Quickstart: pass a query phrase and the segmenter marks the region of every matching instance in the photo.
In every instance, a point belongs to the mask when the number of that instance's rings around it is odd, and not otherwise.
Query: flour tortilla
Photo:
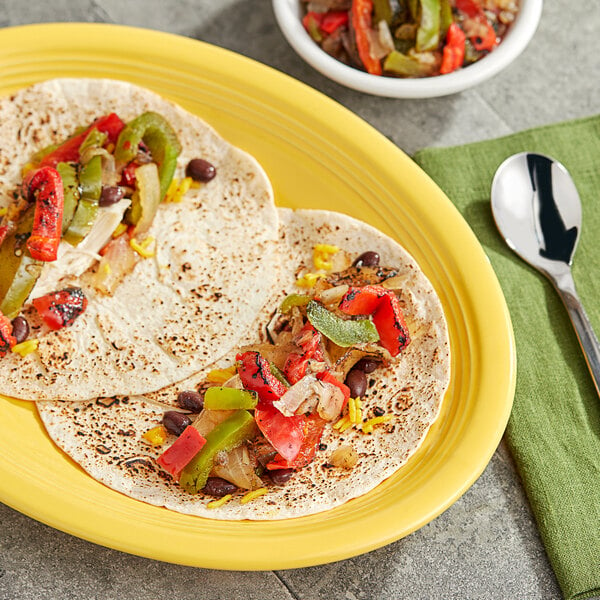
[[[372,489],[399,469],[419,447],[438,414],[450,378],[450,351],[446,324],[441,304],[433,288],[413,259],[394,241],[373,228],[345,215],[323,211],[279,209],[281,225],[280,250],[284,265],[279,288],[260,316],[254,341],[263,337],[264,325],[285,294],[297,290],[293,284],[299,271],[312,270],[312,247],[318,243],[334,244],[356,255],[368,250],[380,252],[382,265],[397,268],[406,281],[401,295],[403,308],[412,341],[392,367],[378,370],[369,375],[369,388],[363,403],[367,418],[373,417],[376,406],[394,418],[367,435],[355,428],[340,433],[327,426],[322,442],[327,449],[318,451],[314,463],[297,472],[283,487],[270,486],[268,494],[242,505],[238,496],[216,510],[205,507],[210,497],[187,494],[154,461],[165,448],[154,449],[141,441],[142,434],[159,423],[165,410],[174,405],[178,391],[198,388],[207,372],[200,372],[185,381],[145,397],[102,399],[87,403],[41,402],[36,405],[51,438],[93,477],[110,487],[136,499],[183,513],[216,519],[235,520],[243,519],[264,520],[298,517],[328,510]],[[342,445],[350,445],[358,452],[359,461],[352,471],[327,467],[331,452]],[[218,366],[233,364],[234,354]]]
[[[84,79],[59,79],[38,84],[0,100],[0,206],[8,204],[10,193],[21,180],[21,169],[35,151],[69,137],[76,128],[114,110],[126,122],[150,109],[166,117],[177,133],[182,146],[175,177],[183,178],[186,164],[193,158],[204,158],[216,166],[217,176],[211,182],[188,192],[181,203],[162,204],[148,234],[156,239],[156,257],[140,261],[111,297],[96,292],[83,280],[57,281],[55,289],[80,284],[89,300],[87,311],[70,326],[54,332],[41,329],[32,334],[40,339],[38,351],[23,358],[11,353],[0,361],[0,394],[31,400],[85,400],[103,396],[141,394],[159,389],[190,376],[234,348],[240,336],[251,326],[278,276],[277,238],[278,218],[268,177],[253,158],[225,141],[204,121],[148,90],[121,81]]]

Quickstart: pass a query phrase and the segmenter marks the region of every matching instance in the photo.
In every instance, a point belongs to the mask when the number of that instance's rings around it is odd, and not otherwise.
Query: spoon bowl
[[[600,345],[577,294],[571,272],[571,267],[582,225],[582,214],[580,198],[575,185],[566,168],[559,162],[545,155],[526,152],[510,156],[501,164],[493,179],[491,193],[491,206],[496,226],[510,248],[525,261],[549,278],[564,302],[580,342],[597,390],[600,395]]]

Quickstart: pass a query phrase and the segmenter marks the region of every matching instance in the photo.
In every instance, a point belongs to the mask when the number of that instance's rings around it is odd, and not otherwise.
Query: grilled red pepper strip
[[[313,460],[320,442],[326,422],[317,414],[312,414],[307,416],[301,415],[302,421],[302,441],[294,458],[287,460],[281,452],[273,460],[265,466],[269,470],[285,469],[289,468],[298,469],[310,464]]]
[[[13,327],[11,321],[4,315],[0,311],[0,358],[5,356],[16,344],[16,338],[12,335]]]
[[[287,388],[271,372],[269,362],[265,359],[256,351],[249,351],[236,355],[236,361],[239,361],[238,373],[245,389],[256,392],[259,398],[259,406],[264,405],[270,405],[273,401],[278,399],[285,393]]]
[[[24,195],[31,201],[35,200],[36,204],[35,208],[32,232],[27,241],[27,246],[32,258],[47,262],[56,260],[58,248],[62,232],[62,220],[64,204],[64,197],[62,181],[59,173],[52,167],[47,166],[30,172],[23,183]]]
[[[379,305],[381,297],[389,291],[380,286],[367,285],[362,287],[350,287],[343,297],[338,308],[343,312],[350,315],[369,315],[373,313]]]
[[[305,441],[305,427],[306,417],[302,415],[285,416],[275,407],[271,405],[260,405],[259,403],[254,412],[254,418],[258,427],[269,442],[278,453],[287,461],[293,461],[298,456]]]
[[[81,289],[76,287],[69,287],[57,292],[54,292],[34,299],[32,302],[34,306],[47,326],[51,329],[56,330],[66,326],[72,325],[76,318],[83,313],[87,306],[87,299]]]
[[[440,74],[446,74],[456,70],[462,67],[465,54],[465,45],[466,37],[464,33],[456,23],[453,23],[449,26],[446,38],[446,43],[443,49],[443,55],[440,70]]]
[[[398,355],[410,342],[409,332],[397,297],[393,292],[389,292],[381,298],[380,304],[374,313],[372,318],[375,325],[380,336],[380,342],[383,347],[389,351],[392,356]]]
[[[293,352],[288,355],[284,368],[285,375],[290,384],[296,384],[306,373],[307,364],[310,359],[323,360],[323,356],[320,348],[321,334],[310,323],[306,323],[298,335],[298,343],[303,351],[297,353]]]
[[[380,338],[380,344],[389,351],[392,356],[396,356],[410,341],[410,337],[398,299],[392,291],[377,285],[369,285],[362,287],[351,287],[341,300],[339,307],[345,314],[356,315],[372,315],[372,319]]]
[[[83,131],[73,136],[41,159],[40,166],[49,166],[54,167],[60,162],[79,162],[79,148],[91,130],[95,128],[108,135],[107,143],[116,143],[119,134],[124,126],[123,122],[115,113],[111,113],[97,119],[87,128]]]
[[[360,59],[368,73],[375,75],[382,75],[382,70],[381,61],[372,57],[370,51],[370,46],[369,33],[372,24],[373,0],[352,0],[351,10],[352,26],[355,32],[356,44]]]
[[[196,455],[206,443],[206,439],[190,424],[181,434],[173,444],[158,457],[157,463],[173,476],[174,479],[178,480],[182,470]]]

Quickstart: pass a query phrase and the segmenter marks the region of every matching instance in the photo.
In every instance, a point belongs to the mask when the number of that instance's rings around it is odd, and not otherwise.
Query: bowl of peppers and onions
[[[91,123],[81,125],[70,138],[38,151],[23,168],[23,181],[13,192],[14,202],[0,212],[0,360],[11,351],[24,356],[36,350],[37,339],[31,337],[30,318],[37,330],[42,325],[53,331],[68,327],[86,310],[88,301],[82,288],[73,286],[56,289],[56,281],[67,275],[75,277],[94,267],[95,273],[91,283],[100,294],[110,294],[139,260],[150,256],[147,246],[154,239],[147,235],[161,201],[180,201],[175,197],[182,183],[174,177],[181,146],[175,132],[165,118],[155,112],[145,112],[126,123],[115,112],[98,117]],[[194,158],[186,167],[187,183],[206,183],[216,176],[215,167],[203,158]],[[34,310],[26,310],[29,303]]]
[[[491,77],[511,63],[525,48],[534,34],[541,16],[542,0],[273,0],[275,16],[288,42],[312,66],[331,79],[354,89],[376,95],[401,98],[416,98],[442,96],[462,91]]]

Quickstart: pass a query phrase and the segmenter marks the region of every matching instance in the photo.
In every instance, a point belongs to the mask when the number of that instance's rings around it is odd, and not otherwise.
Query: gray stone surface
[[[466,494],[436,520],[406,538],[388,546],[345,561],[311,568],[274,572],[244,573],[204,570],[168,564],[119,553],[64,534],[0,505],[0,600],[27,599],[185,599],[200,598],[255,599],[319,598],[352,600],[356,598],[403,599],[407,598],[558,599],[561,595],[540,539],[519,479],[506,448],[501,444],[484,473]],[[94,21],[124,24],[162,30],[199,39],[230,49],[277,68],[313,86],[364,118],[409,154],[424,146],[458,144],[497,136],[543,124],[597,113],[600,88],[600,10],[594,3],[559,0],[547,1],[537,35],[517,62],[490,81],[473,90],[447,98],[408,101],[372,97],[337,86],[310,68],[287,46],[274,21],[269,0],[64,0],[42,1],[0,0],[0,27],[39,22]]]

